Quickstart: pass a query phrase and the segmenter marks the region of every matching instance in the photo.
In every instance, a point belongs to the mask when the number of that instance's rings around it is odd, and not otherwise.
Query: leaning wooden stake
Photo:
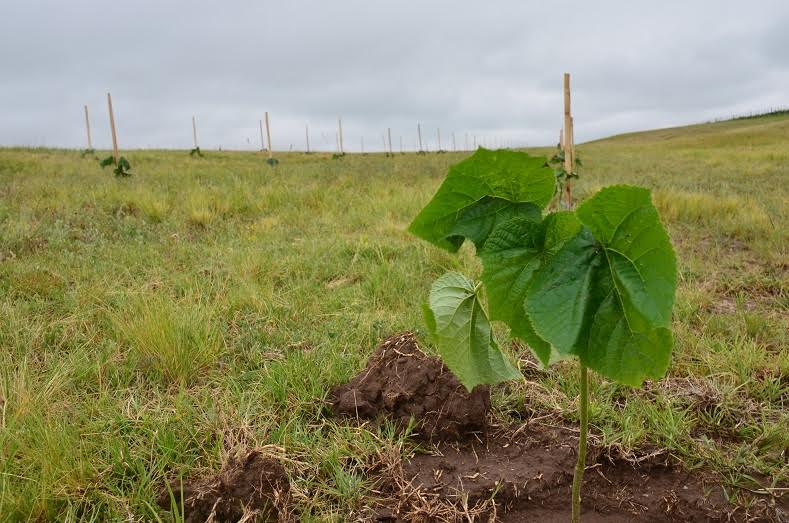
[[[564,168],[567,174],[574,173],[574,143],[572,122],[571,109],[570,84],[570,73],[564,73],[563,83],[564,105],[564,130],[563,134],[564,142]],[[565,200],[568,208],[572,208],[572,192],[571,183],[568,178],[565,182]]]
[[[421,126],[418,122],[417,126],[418,138],[419,151],[417,152],[422,152],[423,150],[422,140],[421,131]]]
[[[85,121],[87,137],[87,147],[88,151],[93,151],[91,133],[89,117],[88,106],[85,104],[84,109]]]
[[[198,147],[197,133],[196,126],[196,118],[193,114],[192,118],[193,134],[194,148],[197,149]]]
[[[270,129],[269,116],[268,112],[265,112],[264,116],[265,122],[267,140],[268,148],[268,157],[269,159],[273,158],[272,144],[271,139]]]
[[[339,150],[340,154],[344,154],[343,133],[342,126],[342,122],[341,118],[338,118],[338,136]]]
[[[116,166],[119,161],[119,152],[117,140],[117,136],[114,116],[111,95],[108,91],[107,95],[110,123],[112,139],[113,152],[113,156]]]

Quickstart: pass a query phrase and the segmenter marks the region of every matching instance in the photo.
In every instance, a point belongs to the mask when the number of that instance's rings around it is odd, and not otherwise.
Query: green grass
[[[371,430],[328,422],[325,398],[330,387],[353,376],[382,337],[408,328],[423,336],[420,306],[433,279],[451,267],[478,275],[481,270],[470,246],[453,257],[411,237],[405,227],[436,189],[447,169],[464,155],[350,155],[335,161],[324,155],[280,155],[280,165],[271,169],[260,154],[205,151],[205,158],[190,158],[186,152],[130,151],[134,176],[118,180],[75,151],[2,149],[0,157],[0,515],[7,520],[171,520],[153,501],[165,478],[217,469],[227,453],[242,445],[275,445],[286,459],[304,521],[346,521],[369,500],[373,464],[380,453],[399,449],[402,442],[388,427]],[[609,183],[633,183],[650,187],[680,255],[680,282],[674,325],[677,344],[668,378],[636,390],[593,379],[590,425],[602,442],[630,451],[650,445],[664,447],[690,467],[706,466],[733,485],[788,485],[789,376],[789,258],[789,142],[789,117],[777,116],[627,135],[578,146],[585,167],[575,193],[582,197]],[[563,364],[494,393],[494,414],[504,424],[531,415],[575,419],[578,383],[573,365]]]

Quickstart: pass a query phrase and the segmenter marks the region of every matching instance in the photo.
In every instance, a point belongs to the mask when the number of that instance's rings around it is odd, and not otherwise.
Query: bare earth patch
[[[544,523],[569,521],[572,477],[577,443],[576,433],[570,429],[526,425],[515,431],[499,433],[454,444],[442,443],[432,453],[415,455],[410,460],[382,468],[380,491],[390,496],[374,512],[373,520],[382,522],[475,521],[493,521],[510,522],[537,521]],[[611,522],[784,521],[789,511],[789,500],[770,500],[762,496],[736,499],[737,504],[728,503],[719,482],[698,472],[689,472],[674,464],[661,452],[625,457],[606,455],[599,449],[590,449],[583,489],[583,522]]]
[[[333,388],[330,395],[334,417],[376,420],[386,417],[403,427],[407,426],[412,418],[416,423],[416,435],[423,439],[436,441],[455,440],[477,432],[484,432],[487,427],[487,413],[490,407],[490,394],[488,386],[478,386],[470,394],[439,359],[425,354],[418,346],[413,334],[407,332],[390,337],[381,344],[370,358],[365,369],[346,384]]]
[[[171,509],[173,498],[179,511],[183,510],[185,516],[184,523],[194,523],[210,521],[218,523],[253,522],[283,522],[292,520],[290,485],[287,473],[283,467],[276,459],[264,456],[259,450],[251,450],[230,458],[219,473],[213,476],[173,482],[159,494],[157,502],[165,510]]]

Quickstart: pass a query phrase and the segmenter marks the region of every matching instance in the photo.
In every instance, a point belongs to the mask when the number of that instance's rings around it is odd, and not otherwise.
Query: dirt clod
[[[230,458],[219,473],[211,477],[180,481],[175,480],[159,494],[157,502],[163,509],[170,510],[174,498],[180,512],[182,499],[186,523],[201,523],[207,521],[219,523],[235,523],[241,521],[258,521],[267,522],[290,521],[290,484],[286,471],[280,463],[272,458],[263,456],[258,449],[242,453]]]
[[[490,407],[490,394],[488,386],[478,386],[470,393],[438,358],[426,355],[418,346],[412,333],[407,332],[387,338],[371,356],[365,369],[346,384],[335,387],[330,394],[334,416],[373,420],[386,417],[401,426],[406,426],[412,417],[417,423],[417,436],[436,441],[456,440],[474,432],[485,432],[487,425],[487,413]]]

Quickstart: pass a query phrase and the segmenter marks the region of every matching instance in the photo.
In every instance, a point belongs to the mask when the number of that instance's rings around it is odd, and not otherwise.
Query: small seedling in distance
[[[118,177],[126,177],[131,176],[130,167],[131,169],[130,162],[124,157],[121,155],[116,163],[115,159],[112,155],[100,161],[100,165],[102,168],[110,166],[115,166],[113,169],[113,173]]]

